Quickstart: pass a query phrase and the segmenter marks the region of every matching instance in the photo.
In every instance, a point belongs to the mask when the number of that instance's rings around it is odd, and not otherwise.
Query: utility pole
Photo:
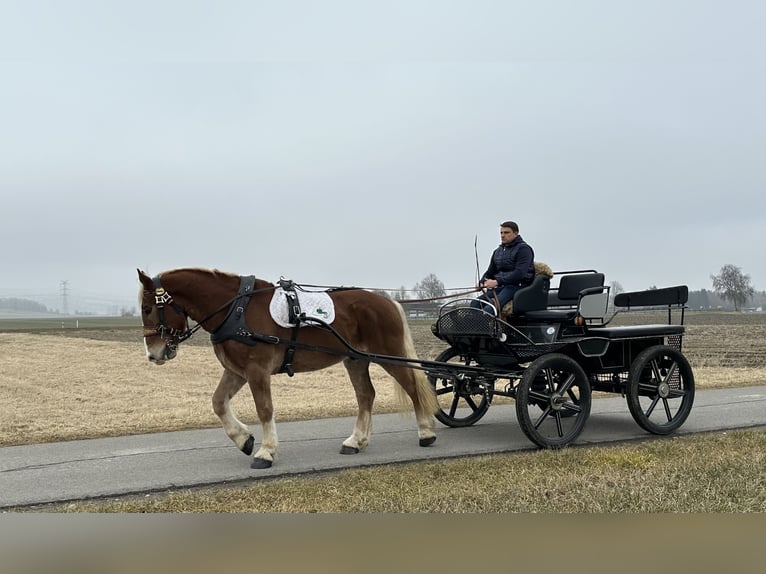
[[[69,315],[68,308],[68,293],[69,289],[67,280],[62,280],[60,284],[60,288],[62,300],[62,311],[64,315]]]

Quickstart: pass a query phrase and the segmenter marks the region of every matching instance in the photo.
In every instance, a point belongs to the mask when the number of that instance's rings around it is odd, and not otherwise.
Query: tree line
[[[33,300],[18,298],[0,298],[0,309],[22,312],[48,312],[48,308],[44,305]]]

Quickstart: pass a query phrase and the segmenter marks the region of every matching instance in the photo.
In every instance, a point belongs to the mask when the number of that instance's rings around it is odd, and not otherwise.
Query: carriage
[[[519,426],[532,442],[541,448],[558,448],[575,441],[589,417],[593,393],[618,393],[626,397],[628,408],[635,422],[651,434],[666,435],[679,428],[690,414],[694,398],[694,379],[691,366],[682,353],[684,311],[689,288],[680,286],[617,294],[613,299],[614,311],[608,314],[610,286],[604,286],[604,274],[592,269],[536,276],[532,284],[516,292],[510,315],[489,306],[477,306],[475,300],[457,300],[442,306],[432,329],[434,335],[449,345],[427,368],[428,378],[438,394],[440,406],[435,418],[449,427],[468,427],[481,419],[497,396],[514,398]],[[660,324],[628,324],[613,327],[615,317],[624,313],[659,309],[667,313],[667,321]],[[558,276],[558,286],[549,286],[554,274]]]
[[[436,439],[434,418],[449,427],[465,427],[480,421],[497,395],[514,399],[520,427],[532,442],[541,448],[560,448],[577,439],[589,417],[593,392],[624,394],[631,415],[642,428],[653,434],[669,434],[682,425],[691,411],[694,395],[693,371],[682,353],[683,321],[689,288],[680,286],[617,294],[612,303],[619,310],[607,318],[610,288],[604,285],[604,274],[593,270],[537,274],[531,284],[515,292],[510,310],[481,305],[477,299],[457,299],[442,306],[431,331],[449,346],[433,361],[418,358],[402,304],[365,289],[340,287],[313,294],[321,298],[312,316],[299,304],[308,287],[280,280],[279,286],[262,279],[197,268],[168,270],[152,278],[138,270],[145,346],[148,360],[160,366],[175,357],[179,345],[201,328],[210,333],[214,353],[225,370],[211,399],[226,434],[242,452],[253,456],[252,468],[269,468],[275,460],[278,443],[271,393],[271,375],[319,370],[342,361],[352,382],[358,406],[354,430],[342,443],[341,454],[357,454],[369,445],[375,392],[368,369],[372,363],[380,364],[396,381],[397,396],[414,408],[420,446],[431,446]],[[246,383],[250,387],[263,433],[259,447],[248,426],[235,417],[229,402]],[[658,307],[668,311],[666,324],[612,325],[618,312]],[[276,305],[288,313],[281,319],[273,312]],[[557,287],[549,285],[554,275],[559,275]],[[189,318],[198,323],[190,329]]]

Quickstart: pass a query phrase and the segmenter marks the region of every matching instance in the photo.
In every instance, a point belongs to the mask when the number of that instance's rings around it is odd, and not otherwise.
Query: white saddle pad
[[[317,318],[330,325],[334,321],[335,315],[334,304],[328,293],[323,291],[319,292],[313,292],[296,290],[296,292],[301,312],[307,317]],[[289,323],[289,312],[287,304],[287,298],[282,287],[277,287],[274,292],[269,308],[272,319],[281,326],[286,327],[295,327],[294,323]],[[301,322],[302,327],[305,324]]]

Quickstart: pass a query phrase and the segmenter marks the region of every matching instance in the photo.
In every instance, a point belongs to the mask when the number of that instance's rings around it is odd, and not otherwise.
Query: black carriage
[[[433,334],[450,345],[432,362],[427,362],[427,374],[439,397],[441,408],[435,418],[449,427],[470,426],[482,418],[496,396],[513,397],[520,426],[531,441],[542,448],[558,448],[573,442],[582,431],[590,413],[593,392],[618,393],[626,397],[629,411],[636,422],[648,432],[660,435],[669,434],[681,426],[690,414],[694,398],[694,379],[691,366],[682,353],[684,311],[689,288],[681,286],[618,294],[613,299],[614,310],[608,317],[609,287],[604,285],[604,275],[593,270],[558,273],[558,286],[550,287],[551,276],[537,275],[532,284],[515,293],[510,315],[504,315],[491,306],[481,306],[474,300],[457,300],[443,306],[432,328]],[[667,319],[666,323],[613,326],[615,317],[629,311],[642,311],[661,308]]]

